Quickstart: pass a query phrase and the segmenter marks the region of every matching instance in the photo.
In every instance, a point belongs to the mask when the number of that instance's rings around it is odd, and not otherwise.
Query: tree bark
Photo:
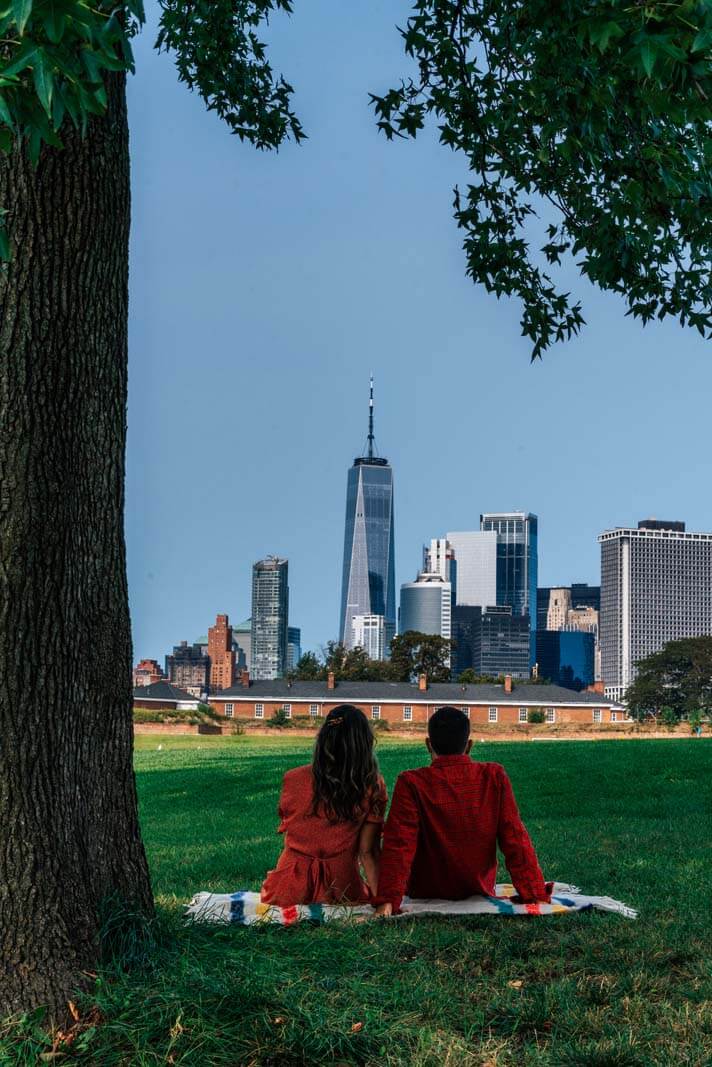
[[[65,123],[64,150],[45,149],[35,170],[19,148],[0,165],[0,203],[7,207],[14,259],[0,275],[0,1016],[45,1004],[57,1018],[99,956],[100,909],[109,897],[144,914],[152,909],[149,877],[139,830],[132,753],[131,645],[123,524],[127,370],[129,163],[124,77],[116,75],[108,80],[109,105],[106,117],[92,120],[84,139]]]

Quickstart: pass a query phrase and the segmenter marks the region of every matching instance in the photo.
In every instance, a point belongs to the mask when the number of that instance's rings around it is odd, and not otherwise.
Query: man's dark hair
[[[451,755],[464,753],[470,734],[470,721],[463,711],[452,706],[443,706],[432,715],[428,722],[428,735],[433,749],[437,755]]]

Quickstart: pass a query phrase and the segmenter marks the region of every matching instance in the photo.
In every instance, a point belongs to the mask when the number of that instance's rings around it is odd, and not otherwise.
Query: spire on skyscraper
[[[369,415],[368,449],[368,458],[371,459],[374,457],[374,402],[373,391],[374,381],[373,376],[371,373],[370,382]]]

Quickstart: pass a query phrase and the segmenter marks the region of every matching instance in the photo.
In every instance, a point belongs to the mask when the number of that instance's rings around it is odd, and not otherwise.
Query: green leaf
[[[55,3],[51,3],[43,21],[44,28],[48,38],[53,44],[59,44],[63,36],[66,24],[66,18],[64,13],[58,10]]]
[[[10,129],[6,128],[0,128],[0,152],[6,153],[9,152],[12,147],[14,138]]]
[[[702,51],[708,49],[712,43],[712,29],[707,28],[699,31],[696,36],[691,47],[691,51],[694,52]]]
[[[19,35],[22,36],[32,11],[33,4],[33,0],[13,0],[13,9],[15,21]]]
[[[37,95],[48,117],[51,117],[52,109],[53,83],[53,72],[45,52],[38,49],[33,65],[34,82]]]
[[[3,78],[8,78],[24,70],[32,64],[37,48],[30,40],[25,40],[21,45],[18,53],[14,61],[7,66],[1,73]]]
[[[657,48],[650,38],[646,38],[641,45],[640,56],[643,67],[647,76],[650,77],[656,61],[657,53]]]

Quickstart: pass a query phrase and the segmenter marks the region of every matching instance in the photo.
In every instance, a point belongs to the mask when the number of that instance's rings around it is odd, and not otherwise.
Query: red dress
[[[281,820],[277,831],[285,835],[284,848],[275,869],[268,872],[261,890],[261,901],[285,907],[303,903],[365,903],[371,900],[370,888],[362,881],[358,864],[358,842],[364,822],[382,824],[387,801],[386,786],[381,779],[379,790],[364,807],[362,816],[354,822],[330,822],[324,815],[312,815],[313,785],[311,764],[287,772],[284,777],[278,812]]]

